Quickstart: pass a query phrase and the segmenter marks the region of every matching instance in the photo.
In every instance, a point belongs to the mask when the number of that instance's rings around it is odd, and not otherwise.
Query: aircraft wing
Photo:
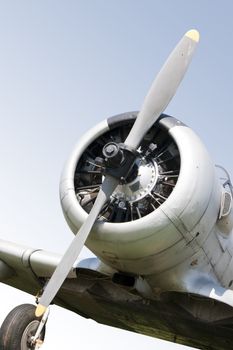
[[[43,287],[45,279],[51,276],[55,268],[60,260],[60,256],[56,254],[46,252],[42,250],[19,245],[6,241],[0,239],[0,281],[11,286],[34,295]]]
[[[120,284],[117,279],[113,282],[114,272],[103,268],[97,259],[87,259],[85,263],[81,262],[70,273],[55,299],[54,303],[87,318],[91,318],[100,323],[132,331],[170,341],[202,349],[233,349],[232,341],[233,313],[232,307],[212,299],[185,293],[165,293],[158,299],[153,300],[142,296],[134,287]],[[60,260],[60,256],[55,254],[18,245],[0,239],[0,278],[1,282],[34,295],[43,287]],[[206,310],[210,310],[208,319],[203,320],[203,315],[207,315]]]

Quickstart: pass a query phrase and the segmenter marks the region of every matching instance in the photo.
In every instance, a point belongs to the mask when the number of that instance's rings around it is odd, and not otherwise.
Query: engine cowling
[[[87,247],[92,251],[103,261],[117,270],[126,272],[146,275],[166,270],[192,256],[196,253],[218,220],[221,198],[221,185],[216,176],[215,168],[204,146],[198,137],[193,131],[178,120],[168,115],[162,115],[145,136],[138,151],[138,155],[134,171],[126,181],[122,181],[114,192],[109,203],[104,207],[86,243]],[[72,231],[76,234],[92,207],[103,179],[102,166],[102,150],[104,145],[111,141],[118,143],[124,141],[138,113],[130,112],[107,119],[85,134],[73,151],[63,171],[60,186],[60,198],[65,217]]]

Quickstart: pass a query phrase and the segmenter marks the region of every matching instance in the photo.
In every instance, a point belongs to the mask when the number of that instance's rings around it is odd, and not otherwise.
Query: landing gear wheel
[[[30,304],[22,304],[13,309],[8,315],[4,321],[1,327],[0,332],[0,350],[32,350],[36,349],[36,346],[30,344],[31,337],[34,336],[39,325],[41,319],[35,316],[35,306]],[[44,328],[40,335],[39,339],[43,342],[45,335],[45,328]]]

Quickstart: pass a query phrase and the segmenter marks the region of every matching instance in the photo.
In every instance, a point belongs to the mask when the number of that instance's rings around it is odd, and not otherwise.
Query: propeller
[[[178,87],[190,63],[197,44],[199,40],[199,33],[195,30],[189,30],[183,37],[172,52],[155,79],[143,103],[142,107],[132,128],[123,145],[125,148],[134,152],[136,151],[146,133],[159,117],[175,94]],[[114,169],[109,173],[107,172],[97,197],[91,211],[58,265],[51,278],[46,286],[36,309],[36,316],[41,317],[44,313],[56,295],[72,267],[87,239],[89,234],[101,211],[104,205],[110,198],[110,197],[119,183],[120,177],[114,177]],[[119,151],[118,145],[105,145],[105,152],[111,156],[112,152],[115,156],[115,151]],[[125,168],[122,166],[123,175],[126,177],[134,162],[132,157],[130,166]]]

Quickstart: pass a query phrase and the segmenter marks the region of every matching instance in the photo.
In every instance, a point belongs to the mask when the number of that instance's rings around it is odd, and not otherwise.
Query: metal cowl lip
[[[175,217],[185,224],[190,224],[190,230],[198,222],[205,211],[207,207],[209,199],[204,196],[203,187],[209,197],[213,186],[211,182],[214,177],[212,166],[209,156],[205,148],[196,135],[192,130],[174,118],[169,116],[165,116],[159,120],[159,124],[177,145],[180,153],[180,170],[178,180],[173,190],[165,202],[156,209],[147,215],[137,220],[126,222],[120,222],[114,223],[101,221],[96,222],[88,239],[86,245],[97,255],[104,260],[108,260],[108,256],[118,260],[126,256],[130,259],[155,254],[175,244],[183,237],[172,221]],[[109,131],[114,132],[114,125],[122,126],[124,128],[127,121],[127,114],[120,118],[114,117],[114,123],[109,127],[106,121],[98,125],[85,135],[82,140],[76,147],[69,160],[63,174],[61,185],[61,200],[64,214],[67,221],[75,235],[79,228],[86,218],[88,214],[82,207],[77,199],[74,183],[74,176],[77,165],[85,151],[96,138]],[[143,181],[147,182],[151,180],[156,182],[152,174],[147,170]],[[210,180],[209,182],[203,181],[199,178],[205,171]],[[130,120],[134,119],[135,113],[127,113]],[[187,218],[190,217],[190,212],[192,216],[192,222],[187,222]],[[168,211],[174,213],[171,218],[167,215]],[[193,209],[198,202],[198,206],[195,211]],[[190,186],[190,178],[193,178],[192,183]],[[130,201],[136,200],[130,197]],[[202,157],[199,157],[201,151]]]

